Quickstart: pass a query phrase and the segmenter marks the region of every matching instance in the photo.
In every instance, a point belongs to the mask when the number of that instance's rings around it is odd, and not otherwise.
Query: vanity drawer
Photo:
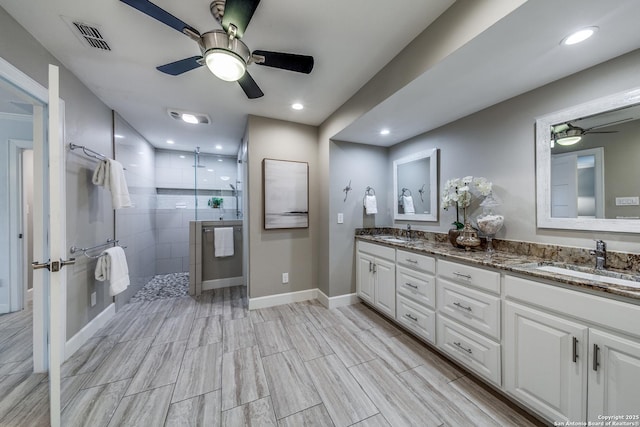
[[[436,293],[435,278],[433,275],[419,272],[402,266],[398,266],[396,272],[396,291],[404,296],[412,299],[420,304],[431,308],[435,308],[435,297]]]
[[[396,260],[397,264],[412,268],[420,271],[428,273],[435,274],[435,258],[410,252],[401,250],[397,250]]]
[[[397,299],[396,320],[417,335],[422,337],[431,343],[435,344],[435,335],[436,327],[435,312],[421,306],[401,295],[397,295]]]
[[[358,241],[357,247],[358,251],[367,253],[373,255],[377,257],[384,258],[390,261],[395,262],[395,249],[388,247],[367,242],[362,241]]]
[[[444,279],[439,279],[437,289],[437,303],[439,311],[456,320],[496,339],[500,340],[500,298],[463,286],[456,284]]]
[[[437,317],[437,346],[467,367],[475,372],[491,381],[499,386],[501,385],[501,364],[500,345],[497,343],[439,314]]]
[[[497,272],[448,261],[442,260],[438,262],[438,276],[464,285],[473,286],[493,293],[500,294],[500,274]]]

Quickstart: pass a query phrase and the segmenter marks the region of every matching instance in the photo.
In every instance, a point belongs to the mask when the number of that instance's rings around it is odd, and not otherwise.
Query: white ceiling
[[[254,65],[248,69],[265,94],[263,98],[248,101],[238,84],[219,81],[203,67],[176,77],[165,75],[156,70],[156,66],[199,54],[198,46],[187,37],[117,0],[88,1],[84,0],[0,0],[0,5],[104,102],[116,111],[156,147],[191,150],[198,146],[204,151],[235,155],[244,130],[247,115],[251,114],[314,125],[318,125],[347,100],[414,38],[452,4],[454,0],[395,0],[391,2],[378,0],[326,0],[320,1],[276,0],[264,1],[259,5],[243,38],[251,50],[261,49],[313,55],[316,66],[310,75],[301,74]],[[153,0],[156,4],[202,32],[220,28],[209,12],[209,0]],[[97,26],[113,50],[108,52],[89,48],[80,42],[63,17]],[[213,124],[194,126],[179,122],[169,117],[166,111],[168,107],[209,114]],[[302,111],[293,111],[289,105],[300,101],[307,107]],[[212,149],[215,144],[224,145],[222,152]],[[170,147],[166,143],[167,138],[177,143]]]
[[[633,50],[640,48],[640,33],[637,22],[640,12],[640,0],[530,0],[480,35],[371,110],[336,135],[334,139],[384,146],[389,146],[443,125],[497,103]],[[587,26],[596,26],[600,29],[592,38],[581,44],[570,46],[560,45],[560,41],[571,32]],[[382,137],[379,132],[383,128],[389,128],[390,134]]]

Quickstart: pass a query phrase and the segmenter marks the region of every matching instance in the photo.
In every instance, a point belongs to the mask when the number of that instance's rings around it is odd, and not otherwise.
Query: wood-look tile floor
[[[62,426],[337,426],[533,426],[539,423],[480,384],[461,369],[432,351],[362,304],[327,310],[315,300],[251,311],[247,311],[244,287],[232,287],[208,292],[197,298],[186,297],[128,304],[63,365]],[[5,397],[0,404],[0,425],[48,425],[46,377],[14,372],[0,364],[0,395]]]

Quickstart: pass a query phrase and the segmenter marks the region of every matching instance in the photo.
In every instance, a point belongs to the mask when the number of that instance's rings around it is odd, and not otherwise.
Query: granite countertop
[[[357,239],[395,248],[428,255],[435,255],[443,259],[459,261],[516,273],[534,278],[549,280],[573,287],[577,290],[588,290],[600,292],[605,296],[615,295],[636,300],[632,302],[640,304],[640,288],[633,288],[627,286],[579,278],[532,268],[537,263],[543,263],[553,265],[559,265],[559,263],[551,263],[548,259],[527,255],[522,255],[505,251],[496,251],[490,256],[482,250],[474,250],[468,251],[453,247],[450,243],[423,239],[415,239],[410,242],[394,242],[384,241],[374,235],[355,235]],[[628,276],[628,272],[611,269],[606,270],[613,275]],[[591,267],[590,264],[583,267]]]

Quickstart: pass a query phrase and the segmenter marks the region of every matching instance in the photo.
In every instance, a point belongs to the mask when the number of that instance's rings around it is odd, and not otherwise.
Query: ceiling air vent
[[[62,20],[67,24],[74,34],[81,41],[83,45],[104,51],[111,51],[111,48],[107,42],[98,26],[81,21],[77,19],[61,16]]]
[[[73,22],[73,24],[82,37],[91,47],[108,51],[112,50],[111,49],[105,40],[100,32],[96,27],[86,24],[78,22]]]

